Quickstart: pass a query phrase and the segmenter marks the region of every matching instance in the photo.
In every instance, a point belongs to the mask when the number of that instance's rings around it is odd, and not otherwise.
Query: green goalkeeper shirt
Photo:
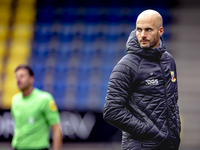
[[[59,123],[59,114],[56,106],[52,96],[47,92],[42,91],[36,88],[34,88],[30,95],[24,97],[21,92],[17,94],[13,97],[12,102],[11,112],[12,114],[15,122],[15,126],[14,135],[12,141],[12,147],[16,148],[17,149],[37,149],[48,148],[49,146],[49,127],[55,124]]]

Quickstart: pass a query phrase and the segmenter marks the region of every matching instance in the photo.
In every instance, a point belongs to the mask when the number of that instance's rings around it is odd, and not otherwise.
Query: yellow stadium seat
[[[15,62],[13,61],[18,62],[24,62],[24,60],[28,60],[30,56],[29,52],[25,51],[21,51],[21,53],[17,53],[17,51],[14,51],[8,55],[9,62],[10,61]]]
[[[9,59],[8,63],[14,63],[14,62],[18,64],[23,63],[27,63],[25,62],[29,60],[29,55],[9,55],[8,59]]]
[[[11,103],[12,103],[12,99],[13,95],[19,92],[18,88],[16,84],[15,78],[7,78],[7,76],[4,82],[3,90],[2,101],[2,108],[5,109],[10,109]]]
[[[6,39],[8,35],[8,26],[7,26],[0,24],[0,39],[1,41],[4,40],[2,41],[6,40]]]
[[[15,39],[27,39],[31,40],[33,35],[33,25],[23,24],[20,24],[16,25],[13,27],[12,38]]]
[[[29,40],[13,40],[11,44],[10,51],[10,55],[13,55],[17,57],[20,57],[20,55],[27,56],[29,56],[31,51],[31,41]]]
[[[36,0],[18,0],[16,4],[16,8],[15,15],[13,22],[13,29],[11,33],[11,37],[12,39],[8,53],[7,62],[4,67],[1,62],[0,66],[0,75],[1,77],[2,67],[3,69],[5,74],[5,78],[3,82],[2,83],[0,79],[0,87],[1,85],[0,91],[2,91],[2,108],[5,109],[10,109],[13,95],[19,92],[15,79],[15,75],[14,71],[18,65],[25,64],[29,63],[28,62],[31,50],[31,41],[33,34],[33,24],[35,20],[36,13],[35,8]],[[5,55],[5,51],[7,50],[6,44],[6,40],[9,35],[8,36],[9,30],[9,25],[12,11],[11,10],[11,2],[14,0],[0,0],[0,62],[2,61]]]
[[[12,0],[0,0],[0,5],[11,5]]]
[[[0,77],[1,77],[3,71],[3,64],[2,64],[2,60],[0,61],[1,64],[0,64]],[[0,81],[1,81],[1,78],[0,78]],[[1,85],[0,85],[1,86]],[[0,88],[1,88],[1,87]]]
[[[4,56],[6,48],[6,41],[0,41],[0,57],[3,56]]]
[[[27,59],[20,59],[17,57],[12,58],[12,60],[9,56],[8,60],[5,70],[5,78],[3,87],[2,91],[3,89],[2,104],[2,108],[5,109],[9,109],[11,105],[12,96],[18,92],[19,92],[17,85],[16,86],[15,74],[14,72],[17,66],[23,64],[27,64]]]
[[[30,5],[35,5],[36,1],[37,0],[18,0],[18,3],[16,4],[21,5],[27,4]]]
[[[2,67],[3,69],[2,59],[0,59],[0,77],[1,77]],[[0,78],[0,79],[1,79],[2,78]]]
[[[31,6],[28,6],[25,5],[17,7],[16,11],[16,15],[14,19],[14,23],[16,24],[17,23],[34,23],[35,19],[36,11],[35,13],[35,8]]]
[[[19,92],[20,91],[14,90],[13,91],[7,92],[7,90],[4,94],[3,92],[2,101],[2,109],[10,109],[12,104],[12,99],[13,95]]]
[[[13,40],[11,43],[10,51],[9,52],[7,64],[5,70],[6,73],[10,73],[12,74],[17,66],[23,64],[27,64],[27,63],[29,59],[31,46],[30,41],[22,40]]]
[[[0,80],[0,81],[0,92],[2,92],[3,86],[2,88],[3,84],[2,80]],[[3,101],[1,99],[0,97],[0,101]],[[1,107],[1,106],[0,105],[0,107]]]
[[[3,62],[5,51],[6,50],[0,49],[0,78],[1,76],[3,66]]]
[[[36,6],[31,4],[25,3],[21,4],[20,6],[20,4],[16,6],[16,13],[21,12],[30,12],[31,14],[29,15],[32,15],[32,13],[35,14],[35,9],[36,11],[35,7]]]
[[[11,76],[11,78],[13,74],[14,76],[14,72],[16,68],[17,67],[20,65],[29,63],[28,62],[28,58],[20,58],[16,57],[11,59],[10,58],[9,56],[8,63],[7,61],[6,65],[4,69],[4,73],[5,72],[7,76]]]
[[[10,16],[11,18],[11,13],[10,6],[2,5],[0,5],[0,11],[1,9],[0,14],[0,24],[8,25],[9,24]]]
[[[0,80],[1,82],[1,78],[3,67],[3,62],[5,54],[5,42],[1,41],[0,42]],[[0,84],[0,86],[1,86],[1,85]]]
[[[8,75],[12,75],[13,74],[15,69],[16,69],[16,67],[22,64],[27,64],[28,60],[28,58],[22,58],[24,59],[20,58],[20,59],[16,57],[16,59],[9,59],[6,65],[5,69],[5,73]]]

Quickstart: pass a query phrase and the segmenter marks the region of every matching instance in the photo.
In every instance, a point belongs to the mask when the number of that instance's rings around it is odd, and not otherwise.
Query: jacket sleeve
[[[176,103],[179,103],[178,102],[178,81],[177,77],[178,77],[177,73],[176,64],[174,59],[171,60],[173,60],[173,64],[175,69],[174,68],[175,72],[176,83],[174,97],[175,95]],[[179,114],[179,108],[178,104],[176,104],[176,115],[177,121],[179,132],[181,132],[181,125],[180,114],[179,116],[180,112]]]
[[[109,82],[107,94],[104,107],[103,117],[105,121],[120,129],[121,130],[126,132],[134,136],[142,136],[142,138],[146,132],[147,134],[147,130],[149,130],[153,128],[153,124],[152,127],[148,122],[148,125],[145,121],[138,118],[132,113],[127,109],[128,102],[130,98],[131,94],[131,89],[133,85],[133,80],[135,75],[135,71],[133,70],[136,70],[138,66],[131,60],[127,60],[127,58],[122,58],[122,60],[116,65],[111,74]],[[136,68],[133,67],[135,66]]]

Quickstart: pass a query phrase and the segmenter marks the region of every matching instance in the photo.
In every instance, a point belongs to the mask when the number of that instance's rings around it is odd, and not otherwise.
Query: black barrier
[[[60,114],[60,122],[62,127],[63,135],[63,139],[64,141],[77,142],[87,141],[88,142],[94,142],[117,141],[121,141],[121,131],[120,131],[116,128],[105,122],[102,117],[102,113],[94,112],[79,112],[65,111],[61,111]],[[0,140],[3,141],[7,140],[11,140],[14,132],[14,122],[11,114],[9,110],[0,110]]]

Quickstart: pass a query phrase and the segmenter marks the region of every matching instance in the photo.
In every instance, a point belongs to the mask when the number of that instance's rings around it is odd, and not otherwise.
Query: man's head
[[[153,49],[159,46],[159,42],[160,38],[162,35],[164,31],[163,28],[163,22],[162,17],[157,11],[151,10],[144,10],[138,17],[136,23],[136,35],[141,48],[146,49]]]
[[[25,65],[22,65],[18,66],[15,70],[15,75],[18,88],[22,91],[22,92],[27,90],[33,87],[34,79],[34,75],[32,70],[29,66]]]

